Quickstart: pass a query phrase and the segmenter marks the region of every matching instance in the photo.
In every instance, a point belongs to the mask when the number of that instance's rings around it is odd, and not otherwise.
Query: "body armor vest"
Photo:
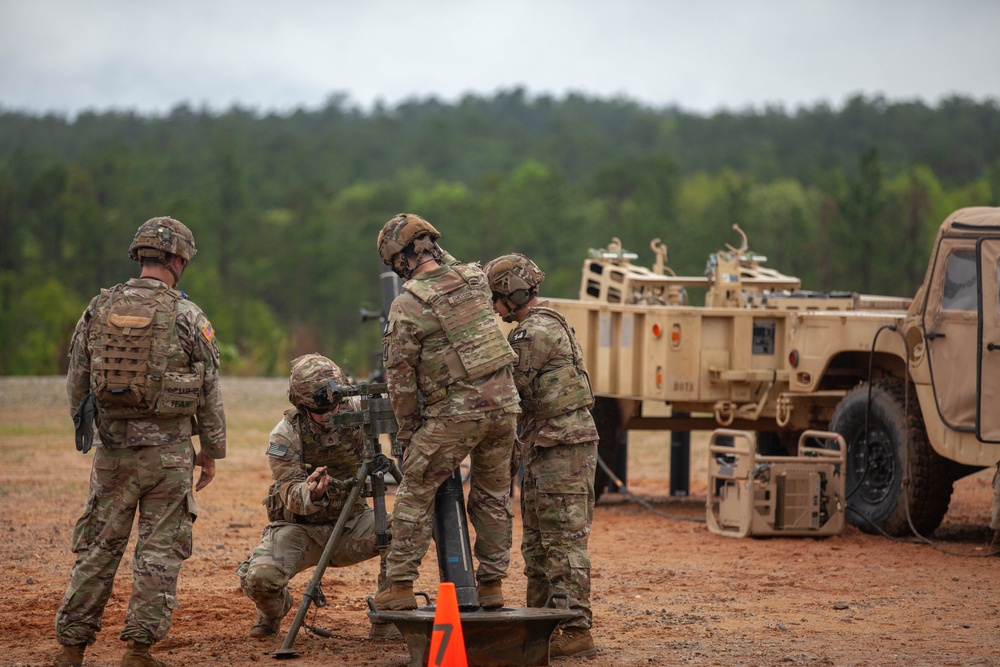
[[[305,422],[310,418],[293,408],[285,412],[286,419],[292,424],[301,444],[301,455],[303,464],[307,471],[312,471],[321,466],[326,466],[328,475],[335,479],[346,480],[356,476],[362,460],[363,450],[354,437],[353,432],[336,430],[322,434],[317,433]],[[338,490],[331,487],[328,493],[330,501],[327,507],[308,515],[297,515],[280,507],[280,516],[274,517],[269,516],[269,521],[282,520],[298,523],[321,524],[336,523],[344,506],[347,492]],[[359,494],[352,514],[363,512],[368,506]],[[328,436],[332,436],[333,442],[328,445],[326,441]]]
[[[408,280],[402,288],[430,307],[440,322],[442,330],[424,338],[423,347],[417,367],[418,382],[426,404],[432,404],[446,397],[448,386],[459,380],[473,380],[493,373],[514,361],[516,356],[497,325],[493,314],[490,290],[482,275],[470,265],[456,264],[437,280]]]
[[[562,365],[549,369],[545,369],[536,376],[531,385],[531,396],[522,397],[522,406],[539,421],[565,414],[584,407],[589,408],[595,404],[589,377],[584,364],[582,352],[568,323],[560,313],[548,307],[540,306],[531,308],[531,312],[556,320],[566,332],[571,345],[572,359],[561,359],[556,362]]]
[[[193,416],[203,401],[204,365],[200,362],[191,364],[182,350],[176,323],[179,301],[184,298],[181,293],[160,283],[155,289],[134,288],[139,294],[126,292],[126,286],[119,285],[101,292],[95,305],[95,315],[90,332],[91,372],[91,391],[97,399],[101,418],[110,420],[167,417]]]

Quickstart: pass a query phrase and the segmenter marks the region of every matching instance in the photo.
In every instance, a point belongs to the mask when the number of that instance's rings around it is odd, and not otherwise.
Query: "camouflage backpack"
[[[171,342],[179,343],[176,322],[179,301],[183,298],[178,291],[163,286],[150,295],[130,294],[120,284],[110,290],[102,290],[96,305],[95,326],[91,333],[91,390],[97,400],[102,419],[126,419],[194,415],[202,400],[201,391],[204,379],[204,365],[198,362],[191,368],[168,368]]]

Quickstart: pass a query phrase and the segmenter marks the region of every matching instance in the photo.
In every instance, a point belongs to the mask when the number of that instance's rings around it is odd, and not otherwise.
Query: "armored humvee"
[[[739,249],[730,245],[711,256],[704,276],[676,276],[666,264],[666,247],[656,239],[651,245],[657,259],[651,269],[638,266],[617,240],[585,259],[578,300],[551,299],[576,330],[597,399],[593,412],[601,435],[600,456],[613,467],[618,454],[620,434],[637,429],[692,431],[724,428],[756,431],[758,450],[771,456],[794,452],[801,433],[813,429],[837,431],[847,440],[847,521],[863,529],[896,535],[933,533],[947,512],[954,481],[1000,460],[1000,296],[1000,208],[970,207],[953,212],[940,226],[923,283],[913,298],[802,290],[799,280],[764,266],[766,259],[750,251],[744,234]],[[668,416],[643,414],[652,401],[670,406]],[[704,291],[704,306],[689,305],[688,293],[700,288]],[[598,487],[603,488],[608,478],[599,470]]]

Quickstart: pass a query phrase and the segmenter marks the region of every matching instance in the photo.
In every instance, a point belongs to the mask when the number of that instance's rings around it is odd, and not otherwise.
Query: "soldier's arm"
[[[416,368],[421,350],[420,329],[411,313],[403,306],[416,304],[415,300],[407,299],[403,296],[393,301],[383,340],[383,359],[390,398],[399,429],[397,439],[407,443],[421,423]]]
[[[518,390],[522,397],[531,392],[532,386],[540,372],[558,350],[558,340],[553,336],[553,332],[528,320],[512,332],[509,337],[512,348],[518,356],[513,368],[514,379]]]
[[[281,505],[287,510],[295,514],[308,515],[328,506],[330,501],[329,496],[323,492],[318,499],[313,497],[314,487],[310,488],[310,482],[319,480],[310,478],[310,474],[303,465],[300,458],[300,447],[295,443],[294,434],[284,420],[270,435],[267,451],[267,461],[272,473],[273,480],[272,493],[276,494]]]
[[[218,346],[213,327],[204,313],[198,309],[192,311],[191,316],[184,318],[178,317],[178,326],[187,330],[182,332],[182,340],[189,340],[191,347],[189,354],[192,362],[199,362],[204,365],[203,402],[197,412],[198,432],[200,443],[200,455],[222,460],[226,454],[226,424],[219,377],[219,368],[220,364]]]
[[[69,349],[69,366],[66,386],[69,405],[71,415],[75,413],[80,404],[90,391],[90,371],[91,359],[88,344],[88,331],[93,312],[93,301],[84,312],[76,326]]]

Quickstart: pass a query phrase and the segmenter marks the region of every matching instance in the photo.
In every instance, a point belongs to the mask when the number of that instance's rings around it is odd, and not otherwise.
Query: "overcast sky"
[[[182,102],[220,112],[235,104],[264,112],[321,107],[332,93],[342,92],[361,108],[432,96],[451,103],[467,93],[488,95],[522,85],[529,95],[579,93],[602,98],[621,96],[655,107],[676,106],[693,112],[736,111],[778,103],[789,111],[824,101],[838,108],[851,94],[882,95],[893,101],[918,99],[930,104],[955,93],[979,100],[1000,99],[1000,0],[246,0],[171,0],[0,0],[0,109],[74,114],[82,110],[126,109],[161,115]]]

